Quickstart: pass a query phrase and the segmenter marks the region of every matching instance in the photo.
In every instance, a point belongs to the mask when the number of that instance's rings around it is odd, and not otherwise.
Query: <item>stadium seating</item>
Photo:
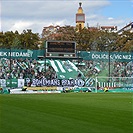
[[[24,78],[34,78],[39,76],[41,77],[45,76],[48,78],[70,79],[74,79],[77,78],[79,73],[83,74],[82,75],[82,78],[92,77],[97,76],[101,74],[102,73],[102,75],[103,76],[107,76],[106,73],[103,73],[102,72],[106,69],[106,72],[108,71],[108,62],[102,62],[88,61],[84,61],[84,64],[86,65],[75,65],[74,63],[69,60],[53,60],[47,59],[46,62],[46,66],[44,65],[45,61],[39,60],[32,60],[16,59],[12,59],[11,62],[11,66],[10,64],[10,60],[5,58],[1,58],[0,61],[0,79],[4,79],[17,78],[21,79]],[[122,77],[129,77],[133,76],[133,72],[132,61],[130,62],[115,62],[111,63],[111,76],[113,77],[117,76]]]

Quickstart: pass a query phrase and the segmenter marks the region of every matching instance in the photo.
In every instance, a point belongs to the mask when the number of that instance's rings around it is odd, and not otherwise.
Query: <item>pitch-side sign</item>
[[[81,87],[85,85],[85,81],[81,79],[61,79],[63,80],[57,79],[49,79],[43,78],[41,79],[32,79],[32,81],[29,80],[31,79],[26,79],[27,85],[30,81],[32,83],[31,86],[76,86]]]

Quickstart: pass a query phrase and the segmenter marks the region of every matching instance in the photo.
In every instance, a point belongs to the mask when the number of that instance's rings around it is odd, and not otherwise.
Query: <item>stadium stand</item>
[[[85,82],[85,86],[90,87],[96,87],[96,77],[100,77],[100,76],[107,77],[109,76],[109,64],[108,59],[106,60],[99,59],[95,60],[96,59],[92,59],[88,56],[89,55],[85,56],[85,51],[84,54],[79,56],[84,57],[82,60],[74,59],[59,59],[61,58],[55,59],[51,59],[41,58],[43,59],[35,58],[17,58],[1,57],[0,60],[0,87],[10,87],[11,84],[13,88],[17,88],[16,87],[19,82],[19,86],[31,86],[33,81],[33,79],[37,79],[36,82],[38,79],[38,87],[42,86],[40,82],[44,82],[44,81],[40,79],[46,79],[50,80],[57,79],[63,80],[61,79],[70,79],[68,80],[77,79],[81,79]],[[122,78],[123,77],[133,77],[133,61],[131,60],[124,61],[122,60],[111,60],[110,65],[110,77],[119,77],[124,81],[122,82],[127,83],[126,79]],[[107,80],[105,82],[105,78],[101,79],[99,78],[99,85],[104,87],[107,83],[108,85]],[[110,84],[114,86],[115,84],[111,82]],[[113,79],[117,80],[117,78],[112,79],[115,80]]]
[[[44,61],[38,60],[32,59],[34,60],[28,59],[11,59],[11,68],[10,65],[10,60],[5,58],[1,58],[0,61],[0,79],[4,79],[17,78],[21,79],[26,78],[33,78],[37,77],[40,78],[46,76],[44,77],[52,79],[55,78],[67,78],[65,79],[73,78],[77,78],[77,73],[81,72],[82,76],[82,78],[88,77],[92,77],[100,75],[101,72],[102,74],[102,76],[108,76],[102,73],[105,68],[108,72],[108,62],[104,62],[100,61],[101,62],[91,61],[83,61],[83,65],[77,65],[75,66],[71,61],[67,60],[66,61],[60,60],[51,60],[47,59],[47,64],[45,68],[44,63]],[[111,65],[111,76],[114,77],[129,77],[133,76],[133,65],[132,61],[130,62],[113,62]],[[83,76],[84,74],[85,76],[85,77]],[[82,73],[83,71],[83,75]]]
[[[10,64],[10,60],[5,58],[1,58],[0,61],[1,62],[0,67],[0,79],[4,79],[17,78],[21,79],[30,78],[40,78],[44,77],[49,79],[53,79],[58,77],[59,79],[61,78],[65,79],[69,79],[69,78],[73,79],[77,78],[79,71],[77,67],[70,61],[68,60],[64,61],[60,60],[51,60],[47,59],[46,62],[46,66],[44,65],[45,61],[39,60],[18,59],[11,59],[11,67]]]

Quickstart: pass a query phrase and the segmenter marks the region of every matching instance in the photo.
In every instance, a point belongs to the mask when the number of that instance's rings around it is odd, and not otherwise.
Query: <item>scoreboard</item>
[[[70,54],[71,53],[75,53],[76,49],[76,43],[73,41],[47,41],[46,44],[46,52],[49,53],[66,53]]]
[[[75,58],[76,56],[76,42],[72,41],[62,41],[48,40],[50,41],[46,41],[45,53],[45,57],[54,58]]]

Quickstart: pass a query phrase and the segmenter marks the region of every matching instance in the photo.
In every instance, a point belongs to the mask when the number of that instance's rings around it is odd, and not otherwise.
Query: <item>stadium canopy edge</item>
[[[38,56],[39,59],[62,59],[75,60],[83,60],[83,58],[79,57],[69,57],[65,56],[67,57],[63,56],[64,57],[58,56],[57,57],[55,56],[48,57],[42,56]]]

